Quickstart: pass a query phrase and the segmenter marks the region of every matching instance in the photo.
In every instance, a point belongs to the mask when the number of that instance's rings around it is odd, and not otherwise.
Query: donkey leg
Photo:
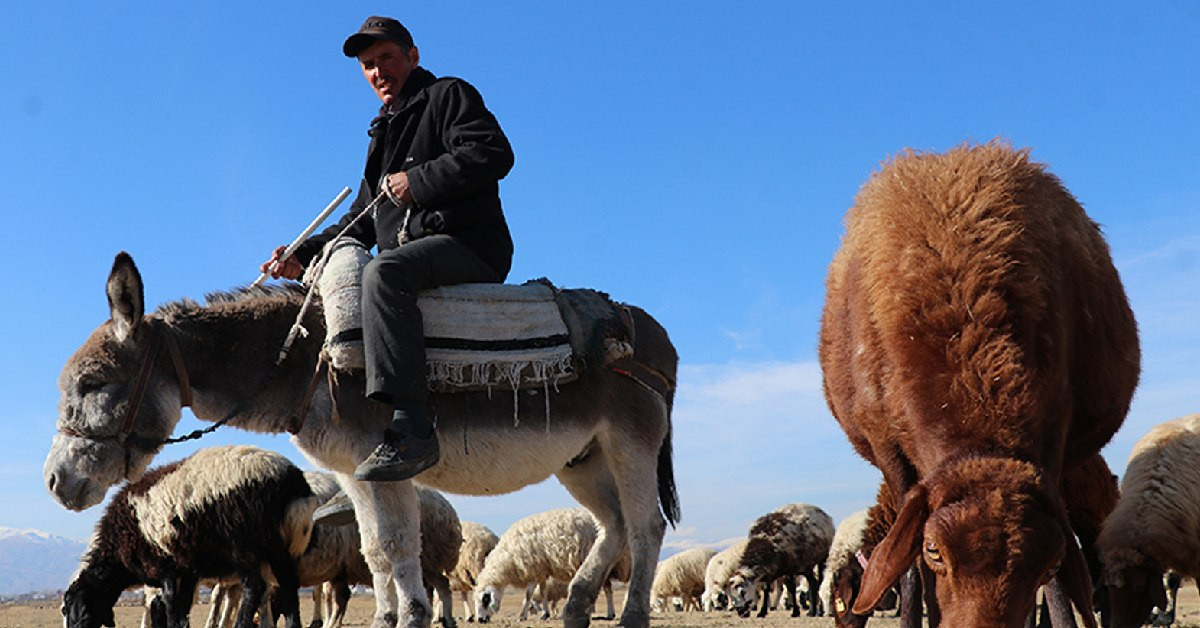
[[[620,625],[629,628],[649,626],[650,594],[666,524],[659,505],[658,460],[661,445],[668,436],[669,412],[664,403],[656,397],[650,397],[635,384],[630,383],[619,392],[624,399],[640,395],[643,402],[640,408],[630,410],[628,400],[621,404],[626,413],[623,421],[613,419],[614,427],[602,449],[615,480],[631,558],[631,570],[626,603],[622,611]]]
[[[427,628],[430,624],[432,613],[422,580],[420,567],[419,504],[412,482],[359,482],[339,473],[339,482],[353,502],[360,533],[362,553],[371,572],[376,599],[376,611],[371,628]]]
[[[590,455],[573,466],[559,471],[557,477],[570,494],[595,517],[599,528],[596,541],[569,584],[567,600],[563,609],[562,617],[565,627],[587,626],[601,587],[626,546],[625,526],[621,511],[619,492],[602,453],[594,450]]]

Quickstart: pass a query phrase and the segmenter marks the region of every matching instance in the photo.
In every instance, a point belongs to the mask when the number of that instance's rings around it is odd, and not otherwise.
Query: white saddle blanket
[[[544,283],[534,282],[521,285],[493,284],[464,284],[423,291],[417,297],[422,312],[430,389],[445,392],[468,389],[546,387],[574,379],[573,354],[568,330],[555,299],[555,289]],[[326,350],[335,368],[363,368],[361,330],[361,270],[372,257],[357,241],[342,238],[328,245],[332,248],[328,261],[316,283],[323,300],[327,334]]]
[[[493,284],[464,284],[437,288],[421,292],[417,300],[423,316],[429,379],[433,389],[509,387],[513,388],[552,385],[574,378],[569,332],[556,302],[553,288],[540,282],[521,285]]]

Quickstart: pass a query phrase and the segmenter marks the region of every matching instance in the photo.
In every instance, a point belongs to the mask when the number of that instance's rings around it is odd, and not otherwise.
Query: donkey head
[[[889,533],[873,552],[853,612],[866,615],[877,603],[886,590],[919,558],[936,577],[936,593],[946,625],[967,625],[983,627],[1021,627],[1034,606],[1037,588],[1057,575],[1088,626],[1095,627],[1090,600],[1091,586],[1084,559],[1076,543],[1056,488],[1047,488],[1040,473],[1031,463],[1005,458],[972,458],[950,464],[909,491]]]
[[[180,417],[179,387],[169,368],[152,368],[158,346],[153,327],[162,323],[144,318],[144,300],[142,279],[130,256],[123,252],[117,255],[106,285],[111,319],[99,326],[67,362],[59,378],[60,395],[58,429],[44,467],[44,479],[50,492],[66,509],[82,510],[101,502],[108,487],[126,479],[138,479],[160,447],[160,440],[169,435]]]

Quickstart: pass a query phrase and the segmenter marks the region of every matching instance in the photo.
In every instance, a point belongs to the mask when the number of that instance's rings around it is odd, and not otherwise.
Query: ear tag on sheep
[[[846,606],[844,600],[840,598],[837,598],[835,603],[836,609],[839,614],[844,614],[846,610]]]

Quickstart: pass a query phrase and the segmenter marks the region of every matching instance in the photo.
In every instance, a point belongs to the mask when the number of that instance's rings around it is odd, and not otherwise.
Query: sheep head
[[[1009,458],[971,457],[947,464],[908,492],[889,533],[874,551],[863,577],[863,586],[852,612],[867,615],[887,590],[919,557],[936,578],[936,594],[946,624],[986,627],[1021,627],[1034,605],[1037,588],[1057,575],[1088,626],[1095,628],[1090,599],[1091,585],[1084,560],[1074,537],[1056,488],[1048,487],[1038,469],[1030,463]]]
[[[741,617],[749,617],[752,606],[757,598],[758,588],[758,581],[743,569],[739,568],[728,581],[730,607]]]
[[[60,609],[64,619],[63,628],[96,628],[116,626],[113,608],[120,593],[119,588],[114,595],[110,587],[87,586],[77,578],[65,592],[62,605]]]
[[[832,607],[830,611],[834,618],[835,625],[842,628],[861,628],[867,624],[867,615],[851,613],[851,609],[858,595],[864,570],[857,560],[852,559],[846,564],[839,568],[832,576]]]
[[[475,615],[479,623],[488,623],[491,617],[499,612],[503,591],[503,587],[499,587],[494,585],[489,585],[476,588],[475,595]]]
[[[1167,609],[1168,603],[1162,577],[1165,570],[1140,552],[1129,547],[1105,553],[1105,577],[1112,614],[1112,626],[1116,628],[1139,627],[1148,622],[1154,608]]]

